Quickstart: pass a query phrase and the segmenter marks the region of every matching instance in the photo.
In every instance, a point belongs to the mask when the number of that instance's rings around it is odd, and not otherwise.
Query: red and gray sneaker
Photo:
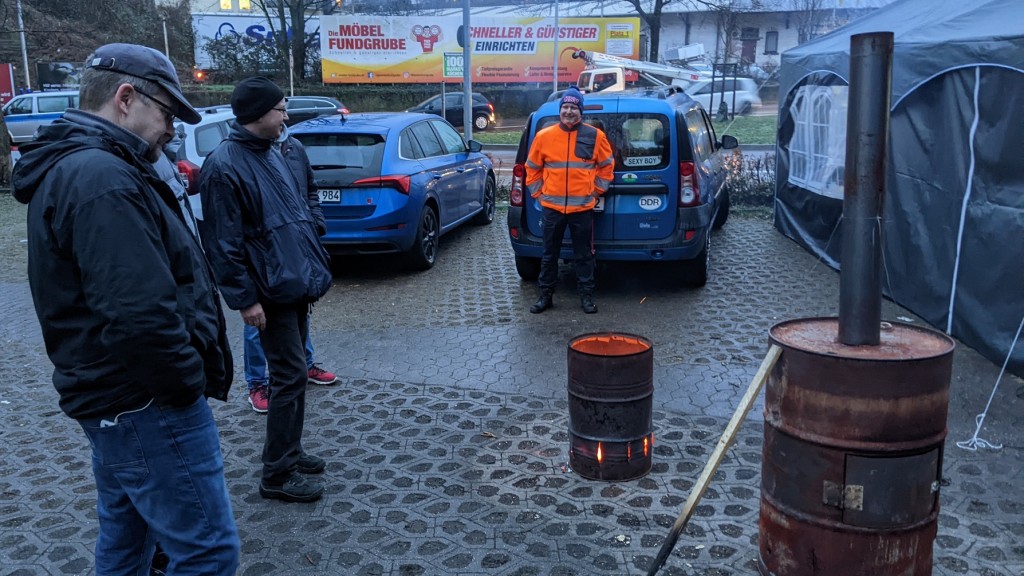
[[[326,385],[331,385],[337,382],[337,378],[335,374],[322,368],[317,364],[315,363],[307,370],[308,380],[309,384]]]
[[[255,412],[262,414],[268,413],[269,407],[269,388],[265,385],[257,385],[249,391],[249,402]]]

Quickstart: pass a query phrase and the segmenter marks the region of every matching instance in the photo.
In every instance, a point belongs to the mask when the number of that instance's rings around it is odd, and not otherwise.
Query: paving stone
[[[645,574],[767,349],[767,329],[784,319],[836,314],[839,276],[758,220],[734,217],[713,239],[712,273],[704,290],[675,287],[655,266],[601,265],[598,274],[599,315],[583,315],[575,303],[571,271],[564,265],[553,309],[539,316],[526,313],[536,289],[516,276],[503,225],[461,229],[442,238],[440,259],[434,269],[418,274],[397,270],[388,258],[338,262],[334,288],[314,309],[312,331],[319,361],[342,378],[337,386],[309,388],[304,447],[328,459],[325,498],[307,506],[264,500],[256,494],[265,418],[252,412],[238,383],[228,403],[211,403],[222,435],[225,472],[242,541],[242,575],[580,575]],[[26,281],[16,257],[0,278],[5,322],[0,324],[0,375],[7,384],[0,392],[0,563],[4,574],[91,574],[96,514],[87,442],[76,425],[59,412]],[[1018,434],[1024,419],[1024,383],[1008,374],[981,436],[1004,441],[1003,450],[964,451],[954,444],[970,437],[1000,368],[962,345],[955,355],[933,574],[1024,575],[1024,460]],[[641,334],[654,341],[654,445],[652,470],[646,477],[626,482],[586,481],[568,469],[567,342],[576,335],[599,330]],[[690,575],[752,574],[757,553],[763,401],[759,399],[661,574]],[[919,318],[886,300],[882,315]],[[233,311],[229,318],[240,360],[241,326]]]

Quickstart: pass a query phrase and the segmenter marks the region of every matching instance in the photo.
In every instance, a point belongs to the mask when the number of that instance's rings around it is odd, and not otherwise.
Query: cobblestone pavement
[[[312,331],[319,361],[340,375],[340,385],[309,388],[305,448],[328,459],[326,496],[317,504],[301,505],[262,500],[257,493],[264,418],[249,410],[240,373],[228,403],[212,403],[222,436],[227,478],[242,539],[242,574],[412,575],[644,575],[767,349],[767,329],[781,320],[837,313],[838,276],[759,219],[734,217],[714,239],[711,281],[703,290],[678,289],[664,267],[609,265],[599,268],[596,316],[580,312],[567,267],[552,310],[538,316],[526,312],[536,293],[516,276],[500,212],[493,226],[460,230],[443,238],[440,260],[433,270],[417,274],[399,271],[393,258],[345,260],[337,264],[335,288],[315,307]],[[0,218],[0,285],[4,322],[0,324],[0,454],[0,575],[90,574],[95,536],[95,506],[87,444],[76,424],[60,413],[24,276],[23,226]],[[1024,381],[1004,375],[980,436],[1004,448],[963,451],[954,442],[970,438],[1000,369],[961,344],[955,354],[938,535],[934,548],[935,575],[1024,576]],[[567,469],[566,345],[576,334],[612,330],[640,334],[654,341],[654,469],[642,479],[616,483],[585,480]],[[661,574],[688,575],[752,574],[757,551],[760,464],[763,427],[759,406],[752,412]],[[920,319],[886,301],[884,318]],[[237,354],[240,359],[241,324],[231,313]],[[19,209],[0,202],[0,212]]]

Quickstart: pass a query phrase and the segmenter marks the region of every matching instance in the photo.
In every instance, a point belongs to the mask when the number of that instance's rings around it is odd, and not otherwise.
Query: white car
[[[211,152],[227,137],[230,123],[236,118],[229,108],[223,106],[198,109],[201,116],[200,122],[193,125],[178,121],[175,122],[175,129],[182,141],[176,155],[176,164],[188,188],[190,204],[197,219],[202,219],[202,210],[201,201],[195,187],[202,166],[207,155]]]
[[[735,101],[735,111],[741,114],[748,114],[755,108],[760,107],[762,103],[758,93],[759,89],[757,84],[752,78],[725,78],[724,83],[724,98],[730,113],[734,112],[733,107]],[[700,80],[685,88],[685,93],[698,102],[713,116],[717,114],[723,95],[723,79],[717,77],[712,88],[712,80]]]

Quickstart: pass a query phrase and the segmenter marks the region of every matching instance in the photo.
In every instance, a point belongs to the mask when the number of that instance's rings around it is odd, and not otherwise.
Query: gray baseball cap
[[[154,49],[140,45],[121,43],[113,43],[99,47],[86,61],[87,67],[116,72],[155,82],[171,95],[177,104],[176,116],[188,124],[196,124],[201,120],[201,116],[181,93],[179,79],[173,66],[165,55]]]

